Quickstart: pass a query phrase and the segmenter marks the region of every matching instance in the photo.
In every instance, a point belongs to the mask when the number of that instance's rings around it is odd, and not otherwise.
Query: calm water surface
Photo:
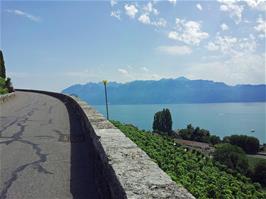
[[[261,143],[266,143],[266,120],[265,116],[266,107],[266,103],[210,103],[206,104],[178,104],[146,105],[109,105],[109,113],[110,119],[117,120],[126,123],[130,123],[135,125],[141,129],[149,130],[152,129],[152,125],[154,113],[163,109],[164,108],[169,108],[171,112],[173,121],[173,128],[176,129],[185,128],[187,124],[189,124],[210,130],[211,133],[222,137],[233,134],[243,134],[255,136],[259,139]],[[101,105],[99,106],[94,106],[97,110],[105,115],[105,106]],[[253,128],[256,132],[250,132]]]

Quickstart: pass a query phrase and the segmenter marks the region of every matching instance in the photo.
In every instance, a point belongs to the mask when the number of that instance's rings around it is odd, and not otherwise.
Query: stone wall
[[[187,190],[173,182],[168,175],[159,168],[157,164],[152,161],[147,154],[143,151],[134,143],[108,121],[99,113],[85,102],[79,99],[72,97],[80,106],[84,112],[88,120],[87,126],[95,148],[100,157],[101,160],[104,164],[106,171],[113,171],[116,177],[117,178],[126,194],[127,198],[132,198],[137,199],[143,198],[147,199],[150,198],[182,198],[187,199],[194,198]],[[117,198],[114,190],[113,197]]]
[[[3,94],[5,95],[0,95],[0,104],[4,103],[4,102],[8,101],[14,97],[15,97],[15,92],[11,92],[13,93]]]
[[[72,106],[76,109],[82,120],[83,128],[88,132],[86,136],[91,140],[92,145],[92,149],[95,153],[95,167],[97,171],[97,178],[99,179],[96,183],[102,195],[102,198],[113,198],[118,199],[123,198],[138,199],[161,198],[190,199],[194,198],[188,191],[181,186],[176,185],[167,174],[160,169],[156,163],[151,160],[147,154],[128,138],[118,129],[103,116],[85,102],[75,97],[62,94],[40,91],[33,91],[51,95],[60,99],[63,100],[66,106]]]

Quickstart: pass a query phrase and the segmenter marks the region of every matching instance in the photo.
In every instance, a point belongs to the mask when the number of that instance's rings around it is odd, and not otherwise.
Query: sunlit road
[[[63,102],[53,97],[47,95],[27,92],[17,92],[16,97],[5,103],[0,105],[0,199],[10,198],[15,199],[23,198],[28,199],[32,198],[36,199],[71,198],[98,198],[96,191],[92,155],[88,147],[88,142],[84,136],[80,123],[80,120],[75,110],[69,110]],[[70,135],[78,138],[73,144],[69,140]]]

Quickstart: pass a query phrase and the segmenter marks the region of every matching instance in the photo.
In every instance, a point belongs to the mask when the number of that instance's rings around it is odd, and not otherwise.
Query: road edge
[[[10,93],[1,95],[0,96],[0,104],[2,104],[6,102],[15,97],[15,92]]]

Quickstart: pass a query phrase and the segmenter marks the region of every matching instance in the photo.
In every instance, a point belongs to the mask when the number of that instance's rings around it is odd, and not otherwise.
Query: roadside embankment
[[[15,97],[15,92],[10,93],[1,95],[0,96],[0,104],[4,103]]]

